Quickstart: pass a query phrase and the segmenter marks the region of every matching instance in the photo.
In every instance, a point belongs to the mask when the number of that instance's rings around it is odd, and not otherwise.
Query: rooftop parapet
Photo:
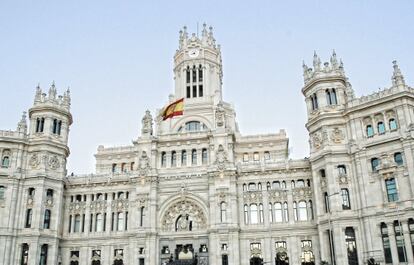
[[[181,50],[185,49],[189,47],[199,46],[208,47],[214,49],[220,50],[220,45],[216,45],[216,41],[213,35],[213,29],[210,25],[209,30],[207,30],[207,26],[204,22],[203,27],[201,34],[201,38],[198,37],[198,33],[192,33],[191,37],[189,37],[187,32],[187,28],[185,25],[182,30],[179,31],[179,50],[177,50],[177,52]]]
[[[313,81],[318,79],[338,77],[346,79],[345,73],[342,60],[338,61],[335,50],[332,54],[330,58],[330,62],[325,62],[322,67],[321,61],[315,50],[313,60],[313,68],[308,67],[304,61],[302,66],[303,68],[303,73],[305,86]]]
[[[65,91],[63,95],[57,95],[57,90],[55,86],[55,83],[53,82],[47,94],[43,92],[39,84],[36,88],[36,92],[34,102],[34,107],[47,106],[51,106],[59,108],[64,110],[68,112],[70,111],[70,107],[71,101],[70,92],[69,88]]]
[[[397,94],[402,92],[406,92],[414,94],[414,88],[409,87],[405,82],[404,78],[398,65],[394,59],[393,64],[393,74],[391,78],[392,82],[392,86],[389,88],[380,89],[376,92],[369,95],[358,97],[348,101],[348,107],[355,107],[362,104]]]

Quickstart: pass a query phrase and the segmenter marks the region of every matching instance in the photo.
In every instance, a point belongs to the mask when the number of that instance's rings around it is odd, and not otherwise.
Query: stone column
[[[398,251],[396,245],[396,241],[395,237],[394,226],[392,222],[387,222],[386,225],[387,225],[388,233],[392,257],[393,265],[397,265],[399,264]]]
[[[401,224],[404,235],[404,240],[406,252],[407,257],[408,265],[412,265],[414,264],[414,260],[411,242],[410,234],[409,230],[408,223],[405,219],[404,221],[401,221]]]

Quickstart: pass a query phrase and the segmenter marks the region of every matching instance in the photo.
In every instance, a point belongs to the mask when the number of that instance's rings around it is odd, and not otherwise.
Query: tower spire
[[[405,85],[405,81],[400,69],[398,65],[396,60],[395,60],[391,63],[393,63],[393,73],[392,80],[393,86],[403,86]]]

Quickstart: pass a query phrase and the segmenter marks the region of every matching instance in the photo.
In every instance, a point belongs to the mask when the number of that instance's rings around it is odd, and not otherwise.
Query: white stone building
[[[38,86],[33,107],[28,111],[29,127],[24,113],[16,131],[0,131],[0,264],[43,265],[48,264],[124,264],[128,265],[191,264],[246,264],[309,265],[334,260],[337,265],[366,264],[371,257],[382,264],[413,264],[414,234],[414,89],[407,86],[395,61],[391,87],[366,96],[357,98],[334,52],[329,63],[322,64],[315,53],[312,69],[304,65],[304,85],[302,89],[307,107],[310,150],[310,158],[294,160],[288,158],[288,139],[283,129],[277,133],[245,136],[239,132],[233,106],[222,99],[222,66],[220,46],[216,44],[212,31],[204,27],[200,38],[180,30],[179,47],[174,58],[175,92],[163,106],[184,97],[184,114],[163,121],[160,109],[153,118],[148,110],[143,117],[141,133],[131,145],[112,148],[99,147],[96,156],[96,174],[67,176],[66,160],[70,153],[67,143],[71,122],[69,90],[59,97],[53,84],[46,95]]]

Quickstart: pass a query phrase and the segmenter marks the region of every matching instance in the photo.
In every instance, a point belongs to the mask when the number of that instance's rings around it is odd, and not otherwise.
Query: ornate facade
[[[147,110],[142,120],[141,133],[131,145],[115,147],[99,146],[96,155],[96,173],[88,175],[67,175],[66,160],[69,156],[68,135],[72,121],[69,90],[59,97],[53,83],[47,94],[37,87],[34,104],[28,112],[29,126],[25,113],[15,131],[0,131],[0,264],[72,264],[138,264],[258,264],[319,264],[323,261],[338,264],[365,264],[370,257],[383,264],[413,264],[414,234],[414,89],[406,85],[396,61],[390,87],[364,97],[356,97],[344,71],[343,63],[333,53],[329,61],[323,64],[315,53],[312,69],[304,64],[304,85],[302,89],[307,107],[310,156],[304,159],[289,159],[288,154],[288,137],[283,129],[277,133],[245,136],[239,132],[233,106],[222,99],[222,66],[220,46],[216,44],[212,31],[204,26],[200,37],[188,35],[185,28],[179,33],[179,47],[174,57],[175,90],[165,105],[184,97],[184,114],[163,121],[160,109],[153,114]]]

